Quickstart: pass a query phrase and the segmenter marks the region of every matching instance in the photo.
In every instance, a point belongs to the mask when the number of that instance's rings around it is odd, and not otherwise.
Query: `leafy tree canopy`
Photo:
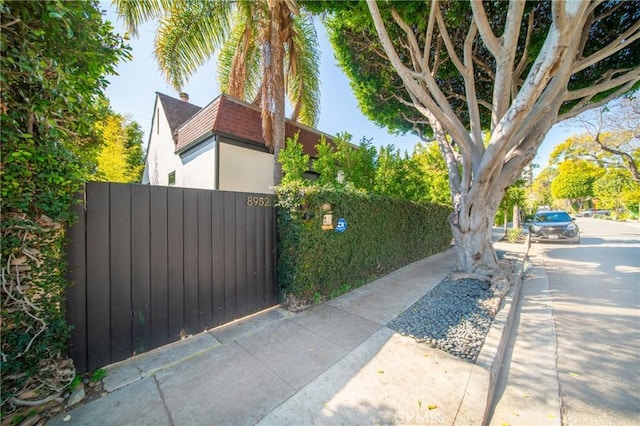
[[[629,205],[624,201],[629,193],[640,190],[640,184],[635,183],[631,175],[628,170],[615,168],[609,169],[593,182],[593,190],[594,194],[600,201],[600,206],[604,208],[608,208],[616,211],[620,210],[623,206],[627,209],[635,211],[638,208],[636,203]]]
[[[318,154],[314,160],[303,154],[302,146],[297,142],[297,138],[287,139],[286,148],[281,152],[280,160],[284,174],[283,183],[297,182],[303,185],[315,185],[339,188],[346,187],[367,193],[380,195],[422,203],[436,203],[445,204],[449,198],[446,167],[436,145],[419,145],[411,156],[403,154],[392,145],[376,148],[372,146],[370,140],[363,138],[358,146],[351,144],[351,134],[341,132],[334,140],[333,146],[324,140],[316,146]],[[303,177],[311,164],[312,170],[319,175],[315,181],[308,180]]]
[[[565,158],[582,158],[594,161],[604,167],[626,168],[636,182],[640,184],[640,173],[638,163],[640,159],[640,99],[636,92],[602,107],[587,112],[578,117],[574,121],[585,129],[584,133],[579,135],[557,147],[552,154],[552,159],[557,160],[561,155]]]
[[[325,21],[338,62],[347,75],[363,113],[375,122],[397,132],[412,132],[421,136],[428,135],[432,132],[424,115],[417,111],[410,96],[406,94],[402,80],[394,69],[383,49],[365,2],[321,1],[301,1],[302,4],[315,11],[332,11],[331,15]],[[448,33],[430,35],[435,41],[431,46],[432,63],[429,70],[436,76],[436,83],[462,122],[469,123],[470,118],[466,103],[467,94],[464,81],[445,45],[445,36],[449,38],[461,58],[473,16],[471,4],[461,1],[439,1],[438,6],[447,25]],[[568,118],[586,110],[590,104],[606,98],[620,87],[615,78],[640,65],[640,43],[627,40],[626,47],[594,64],[574,73],[569,84],[569,90],[577,92],[562,105],[563,118]],[[632,2],[606,1],[595,9],[588,34],[583,41],[582,56],[587,57],[631,35],[636,41],[640,11]],[[522,42],[517,47],[518,64],[516,70],[515,86],[521,85],[544,43],[551,21],[552,10],[551,3],[529,1],[525,5],[519,36]],[[495,60],[485,44],[476,42],[472,46],[477,99],[480,104],[479,117],[484,128],[490,127],[495,78]],[[428,40],[432,10],[429,2],[379,2],[378,6],[386,22],[393,22],[393,10],[412,31],[416,42],[421,46]],[[486,14],[491,17],[489,24],[498,37],[505,31],[508,2],[485,3]],[[405,40],[407,35],[405,27],[387,25],[391,40]],[[403,48],[398,42],[398,52],[405,63],[417,60],[406,43]],[[600,91],[582,97],[578,90],[600,85]]]
[[[566,199],[577,202],[581,205],[583,200],[587,197],[591,197],[594,195],[593,184],[605,171],[599,167],[583,160],[572,160],[561,163],[558,168],[558,174],[553,181],[551,185],[551,191],[554,197],[558,199]]]
[[[534,210],[539,206],[546,205],[551,206],[553,203],[553,197],[551,193],[551,185],[558,173],[557,166],[547,166],[541,170],[539,174],[533,179],[531,186],[531,195],[530,199]]]
[[[446,161],[454,210],[449,220],[456,243],[459,269],[489,276],[498,268],[497,256],[491,245],[490,226],[507,188],[520,178],[523,168],[532,161],[547,132],[556,123],[608,102],[639,86],[640,78],[640,10],[635,3],[622,1],[566,1],[496,2],[432,0],[428,2],[402,2],[369,0],[365,3],[321,2],[314,5],[333,12],[327,24],[338,55],[364,112],[375,121],[391,128],[405,131],[410,127],[423,137],[433,135]],[[401,128],[401,119],[410,123]]]
[[[137,122],[131,121],[122,115],[110,113],[107,117],[96,124],[97,131],[103,142],[97,156],[97,172],[96,179],[104,181],[127,183],[140,181],[144,167],[144,155],[142,147],[142,140],[144,132]]]

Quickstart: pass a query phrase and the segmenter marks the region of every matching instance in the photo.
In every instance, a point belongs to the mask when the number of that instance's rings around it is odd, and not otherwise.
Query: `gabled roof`
[[[203,108],[158,92],[156,92],[159,101],[162,105],[170,127],[174,141],[174,143],[177,143],[177,129],[201,110]]]
[[[261,145],[265,145],[262,135],[261,110],[255,106],[225,94],[222,94],[195,114],[177,129],[177,138],[176,151],[179,152],[196,144],[206,135],[217,134]],[[315,145],[319,143],[322,135],[326,138],[329,143],[333,143],[333,137],[287,119],[285,125],[285,137],[292,137],[299,131],[298,141],[302,144],[305,153],[313,157],[317,156]]]

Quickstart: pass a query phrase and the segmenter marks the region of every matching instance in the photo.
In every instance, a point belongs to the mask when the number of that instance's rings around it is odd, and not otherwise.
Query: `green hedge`
[[[107,84],[106,76],[114,73],[117,62],[129,56],[121,37],[112,33],[113,27],[104,21],[97,2],[56,1],[0,1],[0,19],[2,23],[0,66],[2,70],[0,120],[0,266],[2,284],[0,291],[1,313],[0,342],[2,350],[0,388],[0,415],[13,423],[35,411],[38,405],[60,397],[66,387],[72,383],[75,373],[72,361],[65,356],[70,330],[64,316],[64,290],[67,285],[64,228],[72,218],[69,208],[76,192],[86,177],[93,173],[99,139],[94,134],[95,122],[104,117],[108,104],[103,94]]]
[[[450,244],[452,236],[446,217],[452,212],[450,207],[436,204],[422,205],[403,200],[365,194],[357,191],[330,187],[304,186],[298,183],[277,187],[279,247],[278,282],[282,296],[292,295],[301,300],[314,300],[332,298],[409,263],[445,250]],[[334,228],[339,218],[347,220],[347,230],[342,233],[331,230],[322,230],[323,207],[325,203],[330,203]]]

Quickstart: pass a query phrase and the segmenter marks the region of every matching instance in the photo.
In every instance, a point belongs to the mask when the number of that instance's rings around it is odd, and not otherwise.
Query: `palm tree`
[[[264,141],[274,154],[274,184],[281,182],[281,168],[278,160],[285,136],[285,94],[293,108],[292,119],[311,127],[315,126],[319,110],[318,43],[311,16],[300,12],[293,0],[113,0],[131,34],[136,35],[137,27],[148,20],[160,19],[155,41],[155,55],[161,71],[173,87],[179,91],[191,75],[219,49],[218,74],[222,91],[260,106],[262,110],[262,128]]]

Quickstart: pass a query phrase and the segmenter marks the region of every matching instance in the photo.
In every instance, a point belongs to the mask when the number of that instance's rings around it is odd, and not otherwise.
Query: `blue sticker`
[[[343,218],[339,218],[336,225],[335,230],[337,232],[344,232],[347,228],[347,223],[345,219]]]

